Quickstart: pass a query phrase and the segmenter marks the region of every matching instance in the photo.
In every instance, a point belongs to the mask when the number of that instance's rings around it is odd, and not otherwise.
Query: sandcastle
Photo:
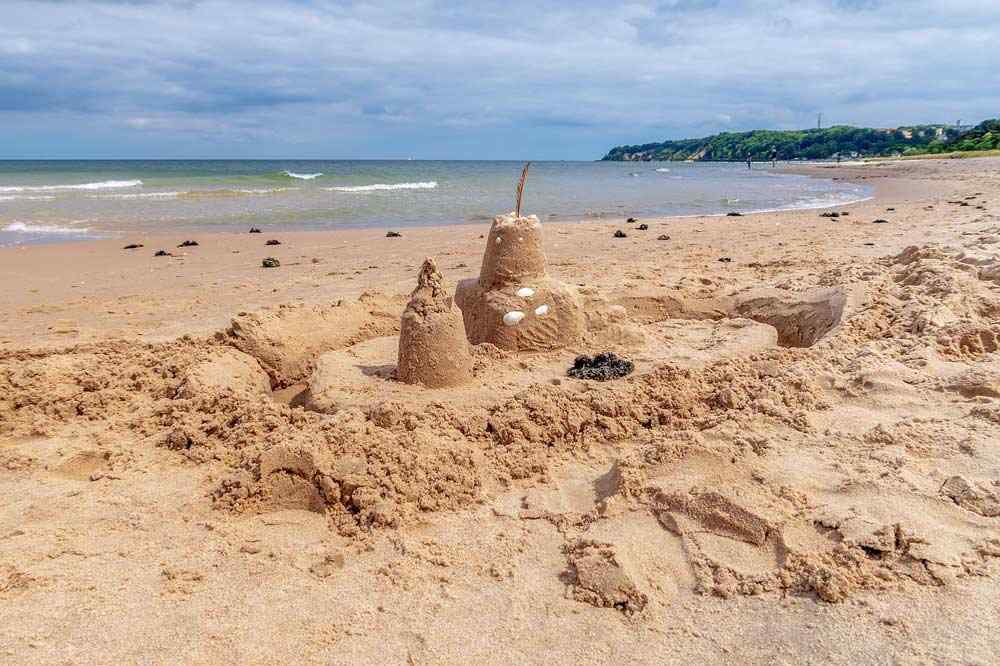
[[[462,316],[444,290],[442,277],[432,259],[428,258],[424,262],[418,277],[418,283],[402,316],[398,353],[397,379],[406,383],[420,384],[429,388],[439,388],[459,385],[471,380],[473,363],[467,339]]]
[[[579,339],[584,329],[583,304],[573,288],[548,276],[542,244],[541,224],[536,216],[520,216],[520,205],[528,167],[526,164],[517,190],[516,211],[495,217],[488,237],[479,279],[465,279],[457,285],[455,300],[462,312],[469,341],[473,344],[487,342],[509,351],[533,351],[561,348]]]

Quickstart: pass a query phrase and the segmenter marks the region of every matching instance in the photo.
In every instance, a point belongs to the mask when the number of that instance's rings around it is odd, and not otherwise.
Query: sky
[[[921,123],[971,123],[1000,115],[1000,0],[677,0],[614,2],[529,0],[438,2],[419,0],[344,2],[315,0],[0,0],[0,158],[597,159],[613,146],[760,128],[790,129],[814,126],[821,111],[824,123],[885,127]]]

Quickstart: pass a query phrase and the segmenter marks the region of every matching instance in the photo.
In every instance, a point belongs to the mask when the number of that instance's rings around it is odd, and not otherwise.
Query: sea
[[[411,226],[486,222],[514,208],[515,190],[524,163],[512,161],[197,160],[33,161],[0,161],[0,246],[110,238],[140,239],[145,232],[241,232],[255,226],[263,231],[362,228],[392,229]],[[547,161],[531,163],[521,210],[547,220],[563,221],[713,215],[835,206],[868,198],[871,190],[863,185],[782,173],[768,164],[716,163],[600,162]]]

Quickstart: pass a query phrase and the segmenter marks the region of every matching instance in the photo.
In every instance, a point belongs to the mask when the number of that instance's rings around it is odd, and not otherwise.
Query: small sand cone
[[[469,348],[462,316],[443,289],[442,278],[433,259],[427,258],[424,263],[418,276],[418,283],[402,316],[398,357],[397,378],[405,383],[420,384],[430,388],[439,388],[459,385],[471,380],[473,363]]]
[[[470,343],[489,342],[503,349],[514,351],[534,351],[561,348],[576,341],[582,334],[584,323],[582,303],[573,288],[548,276],[542,244],[541,224],[536,216],[522,216],[512,213],[495,217],[489,235],[479,278],[460,281],[454,298],[462,311]]]

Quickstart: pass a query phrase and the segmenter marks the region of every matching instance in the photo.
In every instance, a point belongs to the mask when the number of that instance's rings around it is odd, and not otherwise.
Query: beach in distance
[[[540,163],[528,170],[520,218],[510,215],[523,163],[140,163],[0,165],[0,495],[0,660],[6,663],[811,663],[996,664],[1000,557],[1000,158],[800,164]],[[469,332],[441,355],[424,331],[437,321]],[[406,367],[441,386],[407,382],[400,365],[411,343],[433,367]],[[601,382],[567,373],[608,352],[616,354]]]
[[[209,231],[240,232],[252,227],[279,231],[456,224],[487,221],[511,205],[512,188],[523,162],[495,161],[372,161],[162,160],[58,161],[0,161],[0,245],[43,243],[151,233]],[[527,194],[533,211],[545,221],[712,214],[829,206],[863,199],[870,192],[862,185],[781,173],[766,162],[749,171],[741,164],[566,162],[533,163],[531,184]]]

